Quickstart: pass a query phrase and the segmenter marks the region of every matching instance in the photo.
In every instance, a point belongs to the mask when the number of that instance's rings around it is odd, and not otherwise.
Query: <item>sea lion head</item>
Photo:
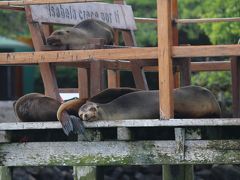
[[[82,106],[80,108],[78,112],[79,117],[83,120],[86,121],[90,121],[99,120],[100,116],[99,118],[99,105],[96,103],[94,103],[89,101]]]
[[[47,39],[47,44],[53,46],[71,45],[78,44],[82,44],[86,43],[86,32],[76,28],[72,27],[71,28],[67,28],[54,31]]]

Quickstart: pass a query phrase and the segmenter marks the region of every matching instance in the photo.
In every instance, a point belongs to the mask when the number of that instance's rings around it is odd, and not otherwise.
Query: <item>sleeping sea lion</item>
[[[126,94],[119,97],[108,103],[102,103],[104,104],[89,101],[85,104],[81,106],[78,113],[80,118],[85,121],[104,120],[136,119],[149,119],[162,118],[159,115],[159,90],[153,91],[139,91]],[[174,110],[175,118],[207,118],[220,117],[221,112],[220,107],[216,99],[210,91],[205,88],[197,86],[188,86],[175,89],[173,93],[174,95]]]
[[[108,89],[104,90],[98,94],[88,99],[74,99],[66,102],[62,104],[59,108],[57,112],[57,117],[60,122],[61,122],[64,132],[68,135],[71,131],[76,132],[78,132],[79,128],[83,128],[83,125],[81,121],[78,117],[78,112],[80,107],[86,103],[88,101],[104,104],[102,103],[108,103],[121,96],[130,93],[138,91],[140,91],[139,89],[129,88],[110,88],[112,89]]]
[[[45,121],[57,121],[57,117],[56,113],[61,104],[60,102],[52,98],[51,98],[39,93],[31,93],[23,96],[16,101],[13,105],[16,116],[22,121],[28,122]]]
[[[92,19],[88,19],[81,22],[73,27],[71,27],[54,31],[47,39],[47,44],[53,46],[66,46],[66,49],[85,49],[87,44],[89,44],[90,40],[94,38],[100,38],[104,39],[104,45],[109,45],[113,44],[113,29],[107,24],[101,21]]]

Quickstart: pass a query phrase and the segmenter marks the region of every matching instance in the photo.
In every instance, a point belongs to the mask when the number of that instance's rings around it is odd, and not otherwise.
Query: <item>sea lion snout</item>
[[[98,105],[95,103],[91,102],[87,102],[87,103],[80,107],[78,114],[81,119],[85,121],[93,121],[99,119],[97,118],[98,116]]]

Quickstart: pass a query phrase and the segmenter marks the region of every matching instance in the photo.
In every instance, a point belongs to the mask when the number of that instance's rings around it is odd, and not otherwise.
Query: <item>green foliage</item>
[[[230,1],[222,0],[213,0],[215,1],[209,0],[179,0],[179,12],[181,18],[211,18],[234,17],[240,17],[240,4],[239,0],[228,0]],[[198,36],[201,31],[203,31],[208,35],[210,39],[213,44],[227,44],[231,43],[233,44],[237,42],[240,37],[240,22],[225,22],[223,23],[207,23],[196,25],[192,25],[184,26],[180,27],[185,31],[189,32],[189,36],[193,38]]]
[[[224,72],[226,71],[222,72],[203,72],[197,73],[192,76],[192,84],[194,85],[198,85],[204,87],[205,87],[213,92],[213,93],[217,99],[220,103],[224,118],[225,117],[229,117],[229,116],[231,113],[232,96],[231,93],[231,73],[229,72]]]
[[[7,10],[1,10],[0,13],[0,23],[1,21],[0,30],[0,35],[3,36],[11,38],[15,38],[20,35],[22,36],[26,36],[30,34],[29,33],[27,26],[25,17],[25,13],[21,12],[15,12]]]

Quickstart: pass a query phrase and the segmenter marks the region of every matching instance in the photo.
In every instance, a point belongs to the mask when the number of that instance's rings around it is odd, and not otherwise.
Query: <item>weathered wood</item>
[[[66,3],[79,3],[83,2],[81,3],[88,2],[95,2],[100,0],[19,0],[17,1],[0,1],[0,6],[21,6],[25,5],[42,4],[51,4],[49,3],[53,4]]]
[[[103,49],[91,50],[79,50],[59,51],[41,52],[43,51],[37,52],[29,52],[7,53],[0,53],[0,64],[10,64],[8,65],[17,64],[32,64],[48,62],[62,63],[65,62],[78,62],[85,61],[89,59],[100,60],[120,60],[118,59],[125,60],[146,60],[157,59],[157,47],[136,48],[132,47],[132,48]],[[216,46],[187,46],[181,47],[173,46],[172,52],[174,58],[181,57],[201,57],[224,56],[240,56],[240,45],[218,45]]]
[[[104,73],[103,64],[99,61],[91,60],[90,69],[90,97],[94,96],[95,95],[102,91],[104,88]]]
[[[236,17],[232,18],[209,18],[193,19],[175,19],[174,21],[179,24],[185,24],[200,23],[209,23],[224,22],[240,22],[240,17]]]
[[[73,169],[74,173],[73,174],[74,180],[95,180],[96,178],[96,167],[94,166],[74,166]]]
[[[138,89],[149,90],[148,86],[147,81],[144,70],[143,69],[137,61],[133,61],[132,63],[131,61],[131,69],[133,76],[135,84],[135,87]]]
[[[215,127],[220,126],[240,126],[240,118],[223,118],[219,119],[170,119],[169,121],[165,121],[156,119],[146,119],[136,120],[138,119],[130,120],[112,120],[104,121],[104,120],[93,122],[83,122],[85,127],[88,128],[98,128],[119,127],[156,127],[160,126],[167,127],[188,127],[207,126],[211,126]],[[20,122],[12,123],[14,122],[10,122],[8,123],[0,123],[0,131],[9,130],[17,130],[38,129],[61,129],[62,127],[60,123],[61,122]]]
[[[223,22],[238,22],[240,21],[240,17],[235,17],[233,18],[209,18],[193,19],[176,19],[172,20],[176,23],[181,24],[202,23],[206,23]],[[135,21],[141,23],[157,23],[157,19],[155,18],[149,18],[135,17]]]
[[[168,166],[163,166],[163,179],[166,180],[193,180],[194,178],[193,170],[193,166],[191,165],[180,165],[182,166],[176,165],[172,165],[169,169]]]
[[[89,98],[90,94],[89,85],[90,87],[89,80],[89,70],[84,68],[78,68],[78,82],[79,96],[81,99],[85,98]]]
[[[107,70],[108,82],[108,88],[113,88],[120,87],[120,74],[119,70]]]
[[[120,140],[126,140],[124,141],[128,140],[131,140],[131,132],[129,128],[124,127],[120,127],[118,128],[117,129],[117,139]]]
[[[229,71],[231,66],[229,61],[210,61],[208,62],[191,62],[190,65],[190,69],[192,72],[205,71]],[[143,67],[145,71],[158,71],[158,68],[155,66],[147,66]],[[176,62],[179,60],[174,61]],[[127,66],[126,67],[127,69]]]
[[[230,66],[231,66],[229,61],[210,61],[208,62],[192,62],[191,65],[191,70],[192,72],[201,71],[226,71],[230,70]]]
[[[135,30],[136,26],[131,6],[125,5],[112,4],[104,3],[77,3],[79,4],[73,3],[75,4],[61,4],[55,5],[51,4],[43,5],[31,5],[32,15],[33,21],[37,22],[48,23],[65,24],[74,25],[84,20],[89,19],[95,19],[103,21],[108,24],[114,28],[121,29],[128,29]]]
[[[40,71],[44,86],[45,94],[58,100],[61,101],[61,98],[59,94],[57,83],[54,71],[54,67],[48,63],[40,63],[39,65]],[[25,8],[27,21],[29,29],[31,33],[34,47],[35,51],[40,51],[45,42],[45,36],[43,35],[47,35],[50,34],[50,30],[49,26],[45,26],[47,25],[41,27],[38,23],[31,23],[32,15],[31,11],[28,5]]]
[[[172,61],[172,51],[171,53],[172,47],[172,35],[171,14],[171,1],[167,0],[158,0],[157,2],[157,6],[158,28],[158,58],[159,80],[159,85],[160,93],[159,91],[160,113],[162,118],[164,119],[168,119],[174,116],[174,110],[173,112],[174,107],[173,102],[173,82]]]
[[[240,117],[240,60],[239,62],[240,58],[238,57],[232,57],[231,62],[231,66],[232,82],[232,99],[233,117]]]
[[[227,56],[239,56],[240,54],[240,45],[205,45],[201,46],[185,46],[173,47],[172,54],[173,57],[202,57]],[[237,55],[234,55],[235,54]]]
[[[11,172],[9,168],[8,167],[0,166],[0,180],[11,180]]]
[[[88,142],[47,142],[27,143],[17,144],[19,143],[5,144],[0,144],[0,165],[5,166],[25,166],[60,165],[69,166],[92,165],[130,165],[163,164],[169,163],[170,164],[211,164],[215,163],[220,164],[239,164],[240,162],[239,156],[240,156],[240,140],[213,140],[209,141],[203,140],[196,140],[192,141],[188,140],[185,143],[186,150],[185,152],[185,160],[179,160],[179,156],[176,152],[176,146],[175,141],[148,141],[126,142],[122,141]]]

